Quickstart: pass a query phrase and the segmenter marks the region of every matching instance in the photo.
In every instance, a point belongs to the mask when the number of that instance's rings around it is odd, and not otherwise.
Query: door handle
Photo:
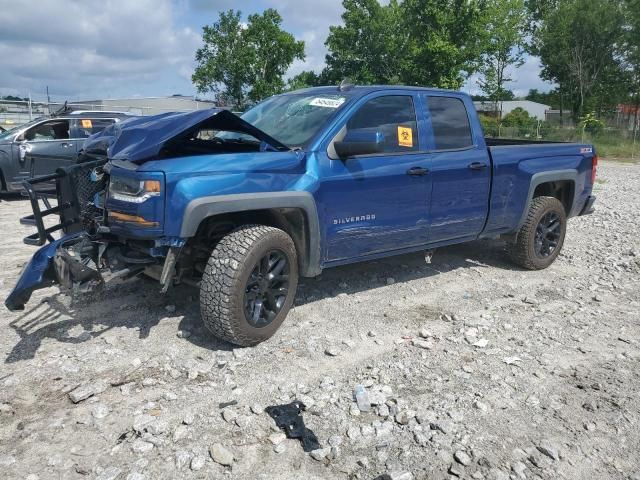
[[[65,142],[60,144],[62,148],[69,148],[73,146],[73,143]]]
[[[481,170],[487,167],[487,165],[486,163],[478,162],[473,162],[468,165],[469,170],[470,169],[475,170]]]
[[[410,176],[423,176],[430,172],[427,168],[419,167],[413,167],[406,171],[406,173]]]

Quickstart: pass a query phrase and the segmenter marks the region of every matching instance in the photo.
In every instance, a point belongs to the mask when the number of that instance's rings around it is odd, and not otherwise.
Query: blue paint
[[[487,147],[470,97],[460,92],[404,87],[356,87],[345,93],[346,100],[303,149],[289,150],[276,140],[227,112],[218,110],[164,115],[126,121],[107,129],[87,142],[86,150],[106,148],[111,159],[125,160],[137,164],[135,169],[120,168],[113,164],[110,175],[161,181],[162,195],[135,205],[106,198],[106,208],[159,222],[159,227],[149,228],[118,222],[111,222],[111,230],[122,237],[153,239],[156,247],[181,246],[188,240],[179,237],[186,208],[192,200],[215,195],[294,191],[309,191],[315,199],[320,224],[321,266],[325,267],[473,240],[485,235],[509,234],[516,231],[528,203],[532,179],[537,173],[569,170],[575,173],[575,201],[569,216],[578,215],[591,193],[591,164],[594,153],[580,153],[587,144],[545,144]],[[417,150],[404,153],[365,155],[345,160],[329,158],[330,144],[354,112],[369,100],[381,95],[405,95],[413,97],[417,118]],[[260,151],[249,153],[229,153],[171,158],[158,158],[164,145],[181,132],[213,117],[231,128],[251,134],[263,142]],[[427,96],[445,96],[460,99],[466,108],[472,135],[470,148],[436,152]],[[37,252],[9,298],[14,298],[42,281],[59,240]],[[321,87],[295,93],[337,94],[336,87]],[[424,176],[409,176],[406,172],[416,166],[429,171]],[[472,162],[487,166],[476,171],[468,168]]]
[[[55,276],[50,268],[52,259],[61,243],[80,235],[79,233],[70,235],[50,243],[42,247],[34,254],[29,262],[25,265],[17,282],[14,288],[5,301],[5,305],[11,310],[18,309],[22,309],[24,305],[29,299],[33,291],[37,289],[46,287],[55,281]]]

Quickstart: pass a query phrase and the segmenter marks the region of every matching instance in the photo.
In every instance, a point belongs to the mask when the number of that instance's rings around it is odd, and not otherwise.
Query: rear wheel
[[[209,259],[202,278],[200,293],[201,314],[206,327],[216,336],[235,344],[243,346],[255,345],[271,337],[283,322],[294,300],[298,279],[297,255],[293,241],[284,231],[272,227],[257,225],[246,225],[226,235],[215,247]]]
[[[567,220],[563,204],[557,199],[553,197],[536,197],[531,203],[525,222],[518,232],[514,241],[507,244],[507,251],[513,262],[525,268],[534,270],[547,268],[558,256],[562,248],[566,232]]]

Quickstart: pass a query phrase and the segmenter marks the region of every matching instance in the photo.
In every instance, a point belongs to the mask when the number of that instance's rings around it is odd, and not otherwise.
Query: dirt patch
[[[597,213],[571,220],[563,253],[549,270],[531,273],[514,267],[503,257],[501,242],[478,242],[438,250],[430,265],[418,254],[327,270],[319,278],[303,280],[294,308],[276,337],[254,348],[239,349],[213,338],[200,324],[197,292],[185,286],[161,297],[156,283],[140,279],[89,297],[72,300],[51,288],[36,293],[24,312],[0,314],[0,461],[4,478],[48,478],[151,479],[161,478],[370,479],[387,473],[391,479],[478,478],[580,478],[625,479],[640,474],[640,396],[640,261],[638,213],[640,206],[640,166],[604,163],[599,168]],[[6,234],[0,239],[0,294],[4,299],[34,249],[20,242],[31,231],[17,222],[30,209],[26,201],[14,198],[0,200],[0,222]],[[317,437],[321,448],[306,454],[298,440],[288,439],[263,408],[297,401],[305,403],[304,423]],[[373,404],[370,412],[360,412],[353,399],[354,386],[363,384]],[[68,394],[80,387],[90,394],[95,382],[107,385],[74,404]]]

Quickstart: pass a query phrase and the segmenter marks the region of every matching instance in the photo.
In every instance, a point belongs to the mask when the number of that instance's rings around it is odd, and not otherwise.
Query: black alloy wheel
[[[241,346],[252,346],[271,338],[282,324],[294,302],[299,276],[297,252],[292,238],[281,229],[264,225],[249,224],[241,226],[225,235],[214,247],[203,274],[200,290],[200,303],[202,319],[206,327],[217,337]]]
[[[506,244],[506,249],[513,262],[522,267],[533,270],[538,270],[546,268],[553,263],[560,253],[565,239],[567,224],[567,214],[564,205],[555,197],[542,196],[533,198],[529,206],[525,220],[515,236],[509,239]]]
[[[536,228],[534,247],[536,255],[541,258],[546,258],[553,254],[558,245],[561,235],[561,220],[559,216],[556,212],[552,211],[545,214],[540,220]]]
[[[245,289],[244,302],[245,316],[248,323],[255,328],[261,328],[267,326],[275,319],[282,309],[286,301],[289,289],[289,279],[290,265],[284,252],[277,250],[271,250],[258,260],[247,280],[247,284]]]

